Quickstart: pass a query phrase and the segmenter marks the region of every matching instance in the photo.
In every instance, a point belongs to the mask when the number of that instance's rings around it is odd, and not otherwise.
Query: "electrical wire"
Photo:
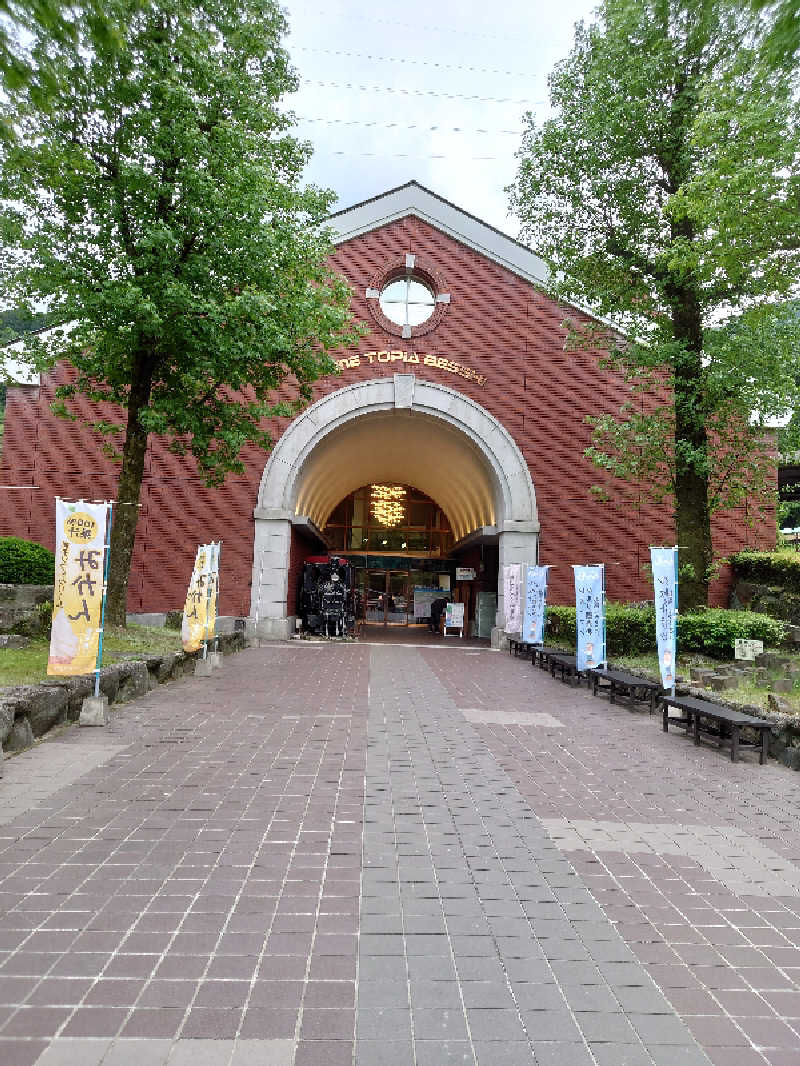
[[[387,93],[411,96],[419,96],[484,103],[511,104],[517,106],[547,106],[548,100],[536,100],[491,97],[444,92],[436,90],[416,89],[411,89],[387,86],[372,86],[308,79],[303,78],[301,84],[325,88],[334,88],[369,93]]]
[[[518,72],[489,68],[472,67],[450,64],[446,64],[432,61],[405,57],[391,57],[339,50],[327,49],[295,45],[292,50],[294,52],[306,52],[374,61],[430,67],[442,70],[449,70],[523,78],[531,78],[530,72]]]
[[[458,127],[424,126],[411,124],[389,123],[367,120],[330,119],[326,118],[297,115],[298,121],[344,126],[359,126],[373,128],[378,127],[386,129],[403,130],[425,132],[452,133],[470,135],[508,135],[521,138],[524,132],[523,130],[506,130],[466,129]]]

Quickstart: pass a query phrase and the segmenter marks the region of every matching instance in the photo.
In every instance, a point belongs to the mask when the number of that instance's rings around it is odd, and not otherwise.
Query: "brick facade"
[[[617,600],[650,598],[650,585],[641,567],[649,560],[649,544],[674,542],[672,509],[649,502],[633,488],[611,482],[582,455],[591,437],[586,414],[617,411],[629,394],[618,376],[599,368],[595,354],[564,350],[564,317],[578,313],[557,304],[521,277],[416,217],[407,216],[347,241],[337,247],[332,263],[353,285],[353,312],[371,328],[357,347],[361,362],[315,385],[315,400],[353,382],[405,372],[440,382],[480,403],[509,430],[527,462],[535,488],[541,525],[540,560],[553,565],[550,602],[574,602],[570,563],[606,561],[609,599]],[[253,540],[253,512],[267,455],[253,446],[244,450],[245,473],[230,477],[220,490],[205,487],[191,460],[175,458],[158,439],[152,441],[147,458],[140,519],[129,590],[129,610],[154,612],[181,606],[198,539],[223,539],[220,613],[249,614]],[[78,423],[58,419],[49,412],[56,385],[68,376],[61,366],[38,387],[9,388],[0,476],[1,488],[0,533],[25,536],[53,547],[53,495],[96,499],[115,495],[115,465],[101,454],[98,437]],[[438,310],[433,323],[404,340],[391,331],[365,293],[411,250],[451,300]],[[743,507],[714,517],[714,553],[722,556],[746,544],[767,548],[774,544],[774,519],[770,514],[750,528]],[[423,361],[427,353],[485,376],[485,385]],[[368,361],[363,352],[416,351],[420,363]],[[299,544],[292,556],[289,595],[291,600],[305,549]],[[80,398],[72,406],[80,417],[97,418],[103,409]],[[726,602],[728,579],[724,572],[713,588],[714,603]],[[589,490],[604,483],[612,494],[612,503],[600,503]],[[288,421],[274,420],[273,433],[277,440]],[[343,360],[356,354],[355,349],[338,354]]]

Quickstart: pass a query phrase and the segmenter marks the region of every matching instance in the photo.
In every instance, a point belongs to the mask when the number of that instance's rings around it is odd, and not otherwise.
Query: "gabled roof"
[[[335,243],[342,243],[409,215],[417,217],[528,281],[540,285],[546,284],[549,272],[546,263],[525,246],[414,181],[403,185],[339,211],[329,216],[328,223],[336,234]]]

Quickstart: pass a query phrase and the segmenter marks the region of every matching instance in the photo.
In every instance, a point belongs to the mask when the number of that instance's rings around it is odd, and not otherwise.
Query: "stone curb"
[[[50,679],[34,685],[9,686],[0,690],[0,751],[16,752],[32,746],[35,738],[42,736],[55,726],[77,721],[84,698],[94,692],[94,676],[90,675],[76,678]],[[100,673],[100,692],[107,697],[109,704],[126,702],[146,694],[160,684],[185,676],[193,676],[196,660],[202,657],[202,652],[190,653],[179,651],[163,656],[154,655],[120,662],[103,668]],[[217,637],[220,650],[228,653],[238,651],[246,646],[245,633],[235,632]]]

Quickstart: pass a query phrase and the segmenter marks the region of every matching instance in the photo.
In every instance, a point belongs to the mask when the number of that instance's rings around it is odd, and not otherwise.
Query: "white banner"
[[[449,602],[446,607],[445,628],[458,628],[463,630],[464,624],[464,611],[465,605],[460,602]]]
[[[522,626],[522,640],[527,643],[536,644],[544,643],[544,616],[547,590],[548,572],[549,566],[528,566],[526,572],[525,605]]]
[[[521,629],[522,607],[522,564],[517,564],[503,566],[505,631],[512,633],[520,633]]]
[[[675,674],[677,631],[677,581],[678,549],[674,547],[651,547],[651,565],[653,576],[657,642],[659,663],[663,688],[671,688],[675,683]]]
[[[603,564],[588,566],[579,566],[573,565],[576,595],[576,667],[580,671],[605,665],[606,660],[605,639],[605,613],[604,568]]]
[[[54,595],[52,629],[47,671],[48,675],[77,676],[92,673],[96,669],[102,617],[106,527],[108,503],[69,502],[56,498],[56,534]]]

